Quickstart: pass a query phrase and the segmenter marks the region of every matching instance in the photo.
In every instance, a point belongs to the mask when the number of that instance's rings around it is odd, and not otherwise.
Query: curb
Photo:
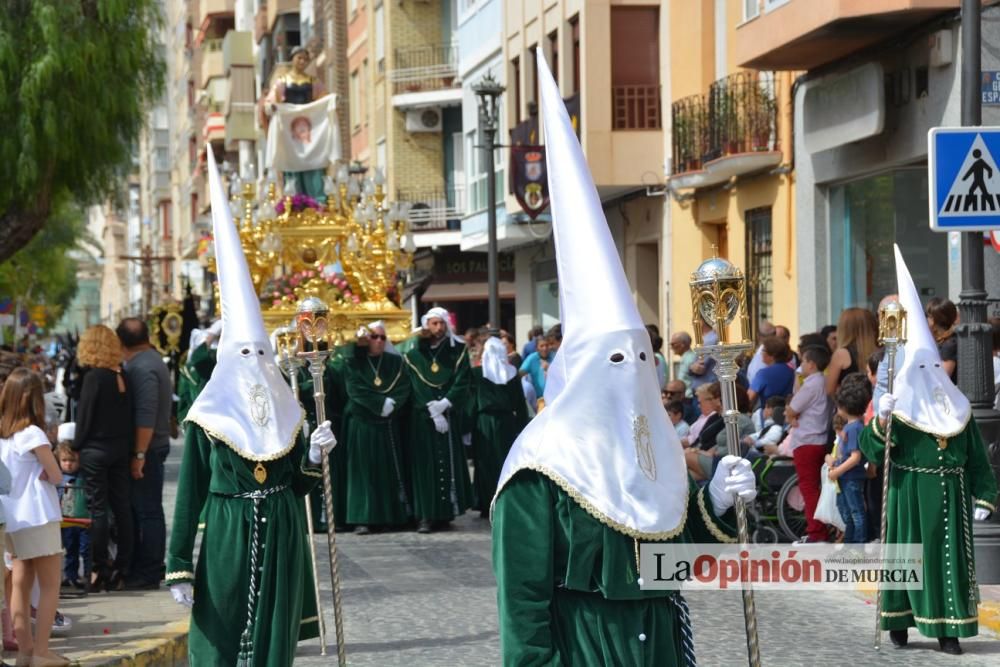
[[[164,625],[162,629],[149,639],[127,642],[114,649],[109,649],[85,655],[72,660],[72,665],[82,667],[174,667],[188,664],[188,635],[189,621],[185,619]]]
[[[978,622],[980,634],[998,639],[1000,639],[1000,601],[990,600],[979,602],[978,612],[979,620]],[[861,586],[855,590],[855,594],[873,607],[873,614],[876,598],[876,593],[874,587],[868,586]]]

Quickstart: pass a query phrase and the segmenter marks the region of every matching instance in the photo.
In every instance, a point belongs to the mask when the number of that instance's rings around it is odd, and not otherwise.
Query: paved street
[[[498,634],[487,522],[470,512],[450,532],[421,536],[412,531],[363,536],[344,534],[338,539],[349,664],[420,667],[440,665],[482,666],[499,664]],[[899,652],[890,646],[878,654],[871,649],[873,605],[849,592],[757,593],[763,664],[770,666],[880,665],[935,666],[952,664],[964,667],[1000,664],[1000,642],[993,639],[962,640],[967,654],[957,658],[944,656],[936,650],[937,642],[921,639],[911,632],[911,648]],[[689,602],[695,625],[696,647],[700,664],[713,667],[744,666],[742,606],[737,593],[691,593]],[[320,657],[317,641],[302,646],[296,665],[311,666],[330,665],[330,657]],[[327,608],[329,655],[336,655],[332,610]],[[325,553],[326,539],[319,535],[316,548]],[[330,590],[323,590],[323,605],[330,605]],[[329,580],[325,568],[320,579]]]

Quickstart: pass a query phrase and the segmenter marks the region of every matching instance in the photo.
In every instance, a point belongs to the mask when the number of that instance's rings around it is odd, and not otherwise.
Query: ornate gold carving
[[[309,207],[293,211],[292,197],[279,198],[275,184],[271,183],[258,203],[254,183],[246,182],[232,206],[243,214],[235,219],[255,290],[260,295],[265,284],[273,278],[310,273],[293,288],[293,294],[274,299],[265,298],[261,305],[263,320],[268,331],[286,325],[294,318],[297,302],[312,295],[330,305],[328,340],[331,345],[341,345],[360,327],[381,319],[391,340],[400,342],[410,334],[411,314],[396,305],[388,296],[391,289],[402,292],[397,276],[412,265],[413,233],[397,208],[388,206],[382,185],[375,184],[371,193],[362,198],[342,183],[328,195],[328,204],[319,209]],[[341,267],[350,291],[358,299],[344,299],[342,290],[328,282],[323,269],[338,263]],[[214,256],[209,257],[209,269],[215,271]],[[280,214],[275,210],[279,203],[284,205]]]

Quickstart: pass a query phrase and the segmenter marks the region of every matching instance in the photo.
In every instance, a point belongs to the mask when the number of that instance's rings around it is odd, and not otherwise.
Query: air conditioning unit
[[[442,131],[442,114],[440,108],[426,108],[407,111],[406,116],[406,130],[411,133],[422,132],[434,132],[438,133]]]

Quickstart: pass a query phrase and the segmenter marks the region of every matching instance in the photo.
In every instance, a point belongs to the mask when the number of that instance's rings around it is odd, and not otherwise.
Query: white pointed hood
[[[894,246],[897,277],[898,301],[906,313],[907,338],[902,363],[897,371],[893,392],[897,398],[893,414],[902,421],[936,437],[946,438],[955,436],[965,428],[971,416],[971,405],[967,398],[952,381],[941,365],[940,354],[926,319],[918,293],[898,246]]]
[[[546,408],[528,424],[511,449],[499,478],[498,495],[516,472],[523,469],[536,470],[554,481],[596,519],[622,533],[642,539],[667,539],[682,531],[687,511],[688,477],[680,444],[662,406],[650,339],[636,308],[583,154],[543,55],[539,51],[539,79],[556,252],[563,340],[546,382]],[[560,390],[554,396],[548,389],[555,369]]]
[[[275,363],[269,337],[264,327],[260,307],[213,155],[209,149],[208,168],[215,249],[223,325],[217,353],[217,364],[209,381],[192,406],[186,419],[202,427],[210,436],[224,442],[243,457],[255,462],[278,459],[292,449],[302,424],[304,413]]]

